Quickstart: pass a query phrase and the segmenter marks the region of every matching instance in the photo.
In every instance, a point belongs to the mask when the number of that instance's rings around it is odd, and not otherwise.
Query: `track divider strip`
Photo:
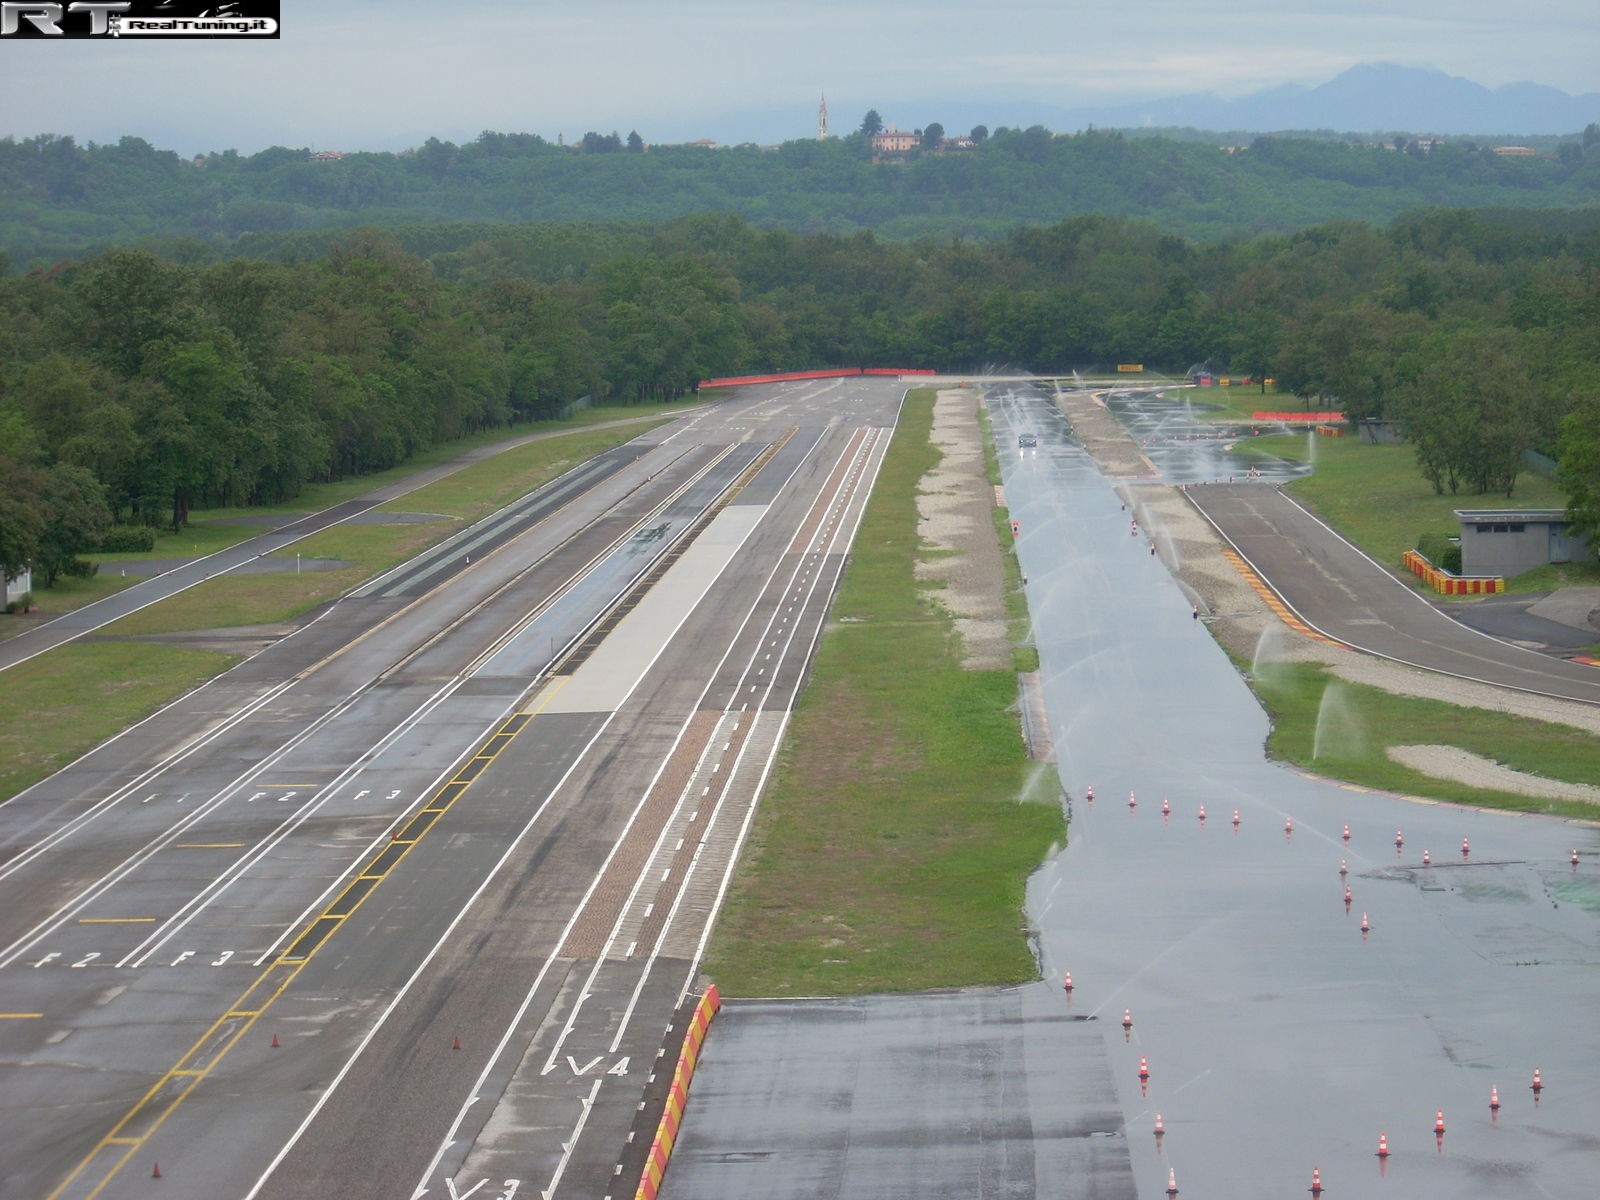
[[[663,1115],[650,1149],[643,1175],[635,1194],[635,1200],[656,1200],[677,1136],[686,1106],[689,1088],[711,1021],[722,1006],[716,984],[711,984],[696,1006],[679,1055]]]

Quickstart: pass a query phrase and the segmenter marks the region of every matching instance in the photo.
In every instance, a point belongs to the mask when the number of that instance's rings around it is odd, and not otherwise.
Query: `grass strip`
[[[1323,668],[1312,664],[1276,663],[1267,665],[1252,682],[1273,722],[1267,745],[1269,755],[1318,774],[1385,791],[1457,802],[1492,809],[1548,813],[1590,820],[1600,815],[1600,807],[1580,800],[1553,800],[1474,787],[1422,774],[1388,758],[1387,748],[1399,745],[1448,745],[1480,755],[1517,771],[1553,780],[1600,787],[1600,763],[1592,735],[1581,730],[1489,710],[1400,695],[1335,678]]]
[[[423,524],[348,524],[335,527],[291,547],[284,556],[337,558],[355,564],[343,570],[272,574],[231,574],[212,579],[106,626],[99,637],[130,637],[289,622],[457,529],[606,448],[637,436],[646,425],[664,419],[645,415],[638,424],[604,429],[582,429],[568,436],[534,441],[487,459],[406,496],[395,508],[439,513],[447,519]],[[233,665],[238,656],[171,645],[81,641],[52,649],[3,673],[7,704],[0,718],[0,801],[4,801]],[[86,581],[62,580],[62,588],[87,602],[135,580],[96,578]],[[363,492],[383,481],[370,475],[363,482]]]
[[[754,824],[705,965],[725,994],[776,996],[861,993],[1023,981],[1037,976],[1023,917],[1025,879],[1064,834],[1064,817],[1047,768],[1025,759],[1015,716],[1016,678],[1011,670],[963,671],[953,623],[918,582],[917,488],[940,454],[931,442],[933,392],[919,389],[910,395],[854,543],[831,623]]]
[[[277,623],[292,620],[341,595],[345,590],[415,555],[438,540],[544,484],[588,458],[640,434],[642,424],[620,428],[590,429],[558,438],[532,441],[467,468],[382,506],[380,510],[439,514],[439,521],[400,524],[344,523],[313,535],[271,555],[281,561],[321,559],[351,564],[341,570],[225,575],[115,622],[102,632],[112,636],[132,636]]]
[[[173,698],[195,688],[237,661],[226,654],[186,648],[132,643],[79,643],[62,646],[5,671],[6,714],[0,722],[0,799],[7,799],[65,766],[96,745],[136,723]]]

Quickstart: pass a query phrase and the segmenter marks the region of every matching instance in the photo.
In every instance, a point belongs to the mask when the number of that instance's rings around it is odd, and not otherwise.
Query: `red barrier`
[[[1341,412],[1258,412],[1251,414],[1254,421],[1288,423],[1305,423],[1344,422],[1345,414]]]
[[[896,377],[901,376],[931,376],[937,373],[929,369],[869,368],[836,368],[818,370],[716,378],[699,381],[700,389],[780,382],[835,378],[848,378],[862,376]]]

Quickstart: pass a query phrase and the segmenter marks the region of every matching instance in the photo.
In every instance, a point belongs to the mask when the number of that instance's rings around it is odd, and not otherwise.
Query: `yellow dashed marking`
[[[83,924],[146,923],[154,923],[157,919],[153,917],[102,917],[94,918],[84,917],[78,919],[78,923]]]
[[[56,1200],[69,1192],[93,1200],[109,1185],[136,1152],[245,1035],[340,926],[365,902],[417,841],[467,789],[463,773],[474,779],[530,720],[560,685],[560,681],[545,689],[530,710],[515,714],[501,724],[467,761],[477,766],[469,772],[466,767],[429,797],[429,804],[406,821],[406,835],[384,843],[319,915],[307,923],[239,997],[143,1095],[46,1198]],[[108,1165],[101,1166],[98,1180],[82,1179],[106,1148],[126,1148]],[[157,918],[80,918],[80,923],[148,923]],[[313,784],[256,784],[261,788],[311,788]],[[136,1137],[125,1132],[137,1122],[142,1130]]]

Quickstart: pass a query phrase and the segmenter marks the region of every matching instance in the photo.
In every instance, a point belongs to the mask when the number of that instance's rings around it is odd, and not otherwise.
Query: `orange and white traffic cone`
[[[1312,1178],[1312,1182],[1308,1190],[1313,1197],[1317,1197],[1321,1195],[1323,1191],[1319,1169],[1314,1168]]]
[[[1165,1194],[1170,1198],[1175,1198],[1180,1194],[1176,1184],[1175,1175],[1175,1170],[1169,1168],[1169,1179]]]
[[[1386,1134],[1381,1131],[1376,1156],[1381,1159],[1386,1158],[1390,1155]]]
[[[1064,991],[1071,992],[1074,987],[1070,970],[1066,971],[1064,977]]]
[[[1501,1107],[1501,1103],[1498,1096],[1497,1086],[1491,1086],[1491,1096],[1489,1106],[1492,1112],[1498,1111]]]
[[[1155,1115],[1153,1133],[1158,1138],[1163,1137],[1165,1132],[1162,1115],[1158,1110]]]
[[[1139,1065],[1138,1076],[1141,1081],[1148,1081],[1150,1074],[1146,1056],[1141,1056]]]
[[[1535,1068],[1533,1072],[1533,1078],[1530,1090],[1534,1091],[1536,1098],[1542,1090],[1543,1085],[1539,1068]]]
[[[1442,1108],[1437,1110],[1434,1132],[1436,1136],[1443,1136],[1445,1132],[1445,1125]]]

